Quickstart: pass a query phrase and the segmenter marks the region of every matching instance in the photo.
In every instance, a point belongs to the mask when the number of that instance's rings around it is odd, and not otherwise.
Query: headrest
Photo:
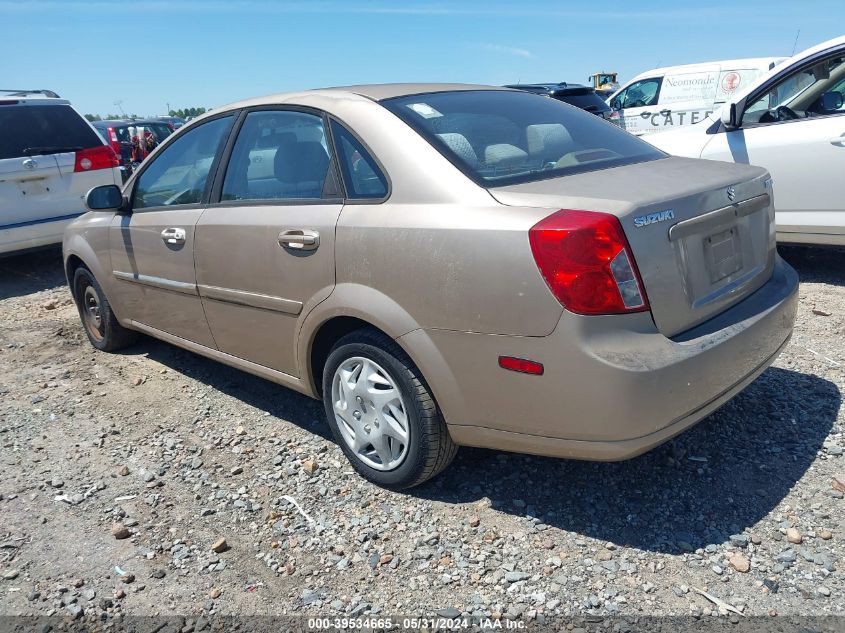
[[[321,182],[325,179],[329,163],[329,156],[321,143],[314,141],[297,142],[291,133],[292,139],[287,139],[279,145],[274,160],[274,174],[277,180],[286,183],[296,183],[317,181]]]
[[[448,147],[471,167],[475,167],[478,162],[477,154],[465,136],[457,133],[442,133],[437,135]]]

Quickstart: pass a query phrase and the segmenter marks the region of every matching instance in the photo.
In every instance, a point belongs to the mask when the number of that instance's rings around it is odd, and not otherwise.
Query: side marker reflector
[[[512,371],[534,375],[543,375],[544,371],[543,364],[530,360],[507,356],[499,356],[498,361],[500,367]]]

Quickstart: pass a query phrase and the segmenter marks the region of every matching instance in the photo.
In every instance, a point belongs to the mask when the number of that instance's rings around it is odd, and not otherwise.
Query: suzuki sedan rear
[[[359,473],[382,486],[400,488],[421,483],[446,467],[461,444],[565,457],[611,460],[635,456],[693,425],[740,391],[771,363],[790,338],[796,310],[798,276],[776,255],[771,181],[764,169],[670,157],[601,119],[554,100],[522,92],[474,86],[417,84],[349,87],[273,96],[234,104],[190,123],[163,143],[123,187],[94,188],[87,198],[91,212],[67,229],[64,246],[68,278],[88,337],[102,351],[118,350],[143,332],[323,400],[334,437]]]

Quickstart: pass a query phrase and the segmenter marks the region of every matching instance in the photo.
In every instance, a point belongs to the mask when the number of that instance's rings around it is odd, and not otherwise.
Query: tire
[[[73,297],[77,306],[84,330],[89,340],[94,347],[102,351],[110,352],[122,349],[134,343],[138,337],[137,333],[123,327],[118,321],[101,287],[92,273],[85,266],[80,266],[75,272],[73,279]]]
[[[451,463],[457,451],[438,407],[420,372],[396,342],[376,330],[363,329],[353,332],[340,339],[329,354],[323,373],[323,399],[329,424],[335,439],[356,471],[370,481],[384,488],[399,490],[418,485],[437,475]],[[374,381],[363,383],[364,366]],[[402,428],[406,429],[405,441],[400,438]],[[346,413],[336,412],[335,403]],[[391,383],[392,391],[381,380]],[[365,442],[374,439],[368,447]]]

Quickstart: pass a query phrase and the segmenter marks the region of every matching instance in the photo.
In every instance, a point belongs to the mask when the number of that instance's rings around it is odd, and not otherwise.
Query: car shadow
[[[325,421],[325,412],[322,402],[313,399],[265,379],[230,367],[219,362],[146,336],[137,343],[120,353],[131,355],[144,355],[172,370],[223,393],[259,411],[292,423],[303,429],[327,439],[331,439],[331,433]]]
[[[488,497],[494,510],[534,519],[554,527],[615,544],[668,553],[678,553],[726,541],[731,536],[752,527],[780,503],[813,462],[837,417],[842,396],[835,384],[815,376],[772,367],[742,393],[688,432],[640,457],[623,462],[605,463],[543,458],[476,449],[462,449],[452,466],[443,475],[408,493],[447,503],[473,503]]]
[[[818,282],[839,285],[845,284],[845,247],[827,246],[793,245],[779,244],[778,249],[779,254],[791,265],[796,269],[802,282]]]
[[[63,267],[61,247],[57,247],[0,258],[0,300],[26,295],[45,290],[59,287],[66,284]]]

